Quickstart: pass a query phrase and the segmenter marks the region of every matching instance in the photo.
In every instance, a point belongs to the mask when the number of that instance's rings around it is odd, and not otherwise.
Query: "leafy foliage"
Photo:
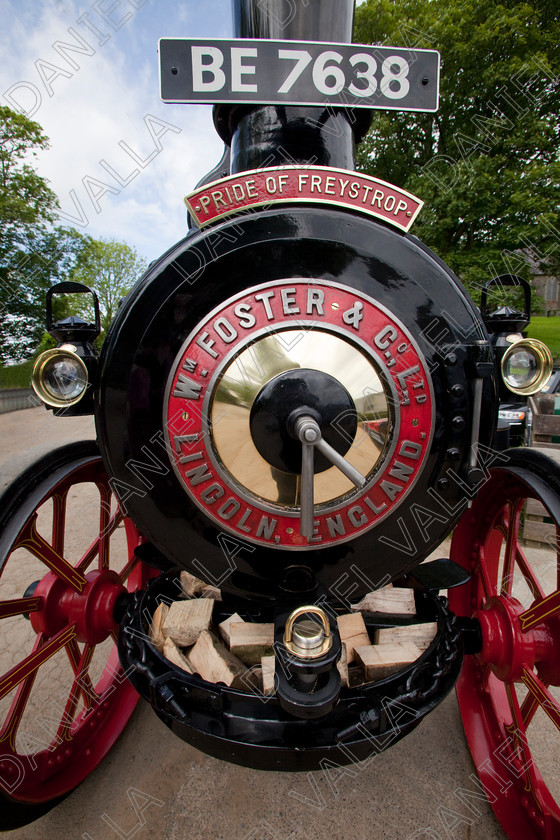
[[[52,226],[59,202],[45,179],[38,175],[31,163],[38,150],[48,148],[48,141],[38,124],[4,107],[0,107],[0,313],[0,362],[18,362],[29,357],[45,340],[45,292],[55,283],[70,279],[84,283],[96,291],[99,297],[103,335],[115,313],[120,299],[127,293],[147,265],[129,245],[114,241],[96,240],[83,236],[73,229]],[[81,314],[93,321],[93,308],[89,310],[83,306],[84,295],[57,295],[53,300],[53,313],[55,320],[70,314]]]
[[[130,290],[147,266],[147,261],[138,255],[137,250],[123,242],[112,240],[96,240],[90,239],[86,245],[72,279],[88,286],[97,293],[100,307],[101,332],[100,341],[102,341],[107,330],[116,313],[120,301]],[[93,305],[87,304],[79,313],[93,322],[94,316]]]
[[[413,231],[445,260],[473,292],[493,275],[507,273],[530,274],[522,252],[530,249],[534,261],[550,274],[560,270],[560,24],[556,4],[543,0],[529,2],[476,0],[398,0],[368,0],[356,10],[355,41],[440,50],[442,58],[440,107],[437,113],[376,112],[370,132],[358,152],[358,168],[417,194],[426,203]]]
[[[9,362],[19,361],[29,356],[40,340],[44,329],[44,302],[46,290],[55,282],[68,278],[80,257],[86,240],[72,229],[53,228],[52,223],[58,203],[46,180],[39,176],[30,163],[37,150],[47,148],[48,141],[38,124],[4,106],[0,109],[0,361]]]
[[[38,149],[48,148],[48,141],[39,124],[4,106],[0,106],[0,222],[2,234],[2,248],[26,238],[26,226],[53,220],[53,214],[58,204],[55,194],[49,188],[46,181],[38,175],[28,161],[30,157],[36,156]]]

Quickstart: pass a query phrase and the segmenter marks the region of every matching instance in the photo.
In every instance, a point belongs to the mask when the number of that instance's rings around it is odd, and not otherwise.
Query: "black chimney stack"
[[[319,107],[280,105],[249,106],[245,105],[220,105],[215,108],[215,121],[218,132],[224,141],[231,146],[232,173],[268,166],[295,164],[315,164],[354,170],[354,144],[362,138],[370,124],[370,112],[366,110],[357,111],[329,106]],[[351,43],[354,12],[354,0],[232,0],[235,37]]]

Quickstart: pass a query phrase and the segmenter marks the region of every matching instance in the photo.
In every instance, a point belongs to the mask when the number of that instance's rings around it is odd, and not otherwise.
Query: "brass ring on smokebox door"
[[[262,502],[295,508],[299,506],[300,476],[271,466],[259,453],[251,437],[250,426],[251,407],[262,388],[280,373],[301,368],[322,371],[340,382],[350,394],[357,414],[358,429],[345,457],[366,476],[370,476],[386,452],[393,426],[384,385],[372,360],[342,336],[318,328],[306,330],[294,328],[265,332],[263,336],[247,345],[230,360],[216,377],[216,384],[209,383],[210,402],[203,412],[211,421],[210,432],[216,456],[215,466],[226,473],[225,478],[234,481],[241,496],[246,494],[247,501],[253,501],[252,496]],[[315,474],[315,504],[328,506],[355,491],[354,484],[335,467]],[[366,431],[365,425],[372,416],[384,419],[384,432],[375,438]],[[220,421],[227,414],[227,422]]]

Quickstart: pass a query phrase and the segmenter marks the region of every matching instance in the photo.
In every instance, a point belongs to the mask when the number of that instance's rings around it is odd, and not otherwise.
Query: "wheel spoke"
[[[532,784],[530,777],[530,769],[533,764],[532,756],[527,741],[523,718],[513,683],[506,683],[505,685],[508,702],[512,717],[512,725],[504,727],[512,739],[513,747],[520,766],[516,772],[525,778],[525,786],[526,790],[531,790]]]
[[[513,583],[513,576],[515,560],[517,555],[518,537],[521,513],[524,501],[523,499],[509,504],[509,515],[507,519],[507,524],[506,541],[500,594],[504,596],[511,595]]]
[[[485,599],[489,599],[495,595],[495,588],[490,579],[488,574],[487,565],[485,559],[485,550],[481,545],[480,551],[478,569],[480,573],[480,579],[484,593]]]
[[[37,596],[10,600],[0,601],[0,619],[3,619],[36,611],[41,608],[42,601],[41,597]]]
[[[533,572],[521,547],[518,544],[516,555],[516,562],[531,592],[532,596],[536,599],[545,597],[545,593]]]
[[[500,533],[504,540],[506,540],[508,535],[509,525],[510,502],[508,500],[501,512],[499,520],[495,524],[494,529]]]
[[[36,514],[28,522],[17,543],[15,548],[23,547],[29,550],[35,557],[41,561],[59,577],[66,581],[76,592],[81,593],[87,584],[86,579],[82,573],[70,564],[36,531]]]
[[[0,699],[6,696],[14,688],[53,656],[76,636],[76,631],[74,625],[62,629],[46,643],[37,649],[0,678]]]
[[[111,504],[111,490],[105,485],[98,485],[100,496],[100,526],[99,549],[99,569],[104,570],[109,568],[109,559],[110,537],[119,522],[109,531],[110,526],[112,523],[110,514]]]
[[[525,632],[535,627],[544,621],[560,613],[560,590],[557,590],[548,596],[537,602],[519,616],[522,631]]]
[[[119,577],[122,584],[124,584],[130,575],[140,562],[138,557],[134,553],[131,558],[119,574]]]
[[[83,695],[86,708],[88,712],[99,698],[93,687],[88,671],[95,649],[95,645],[86,645],[81,655],[76,640],[72,641],[67,647],[71,662],[75,672],[75,676],[56,737],[68,741],[71,737],[71,729],[75,716],[80,694]],[[72,655],[69,654],[72,647]]]
[[[20,684],[0,732],[0,743],[7,743],[8,747],[15,751],[15,742],[18,729],[20,724],[36,678],[37,670],[33,670]],[[35,641],[33,653],[43,644],[43,636],[38,636]]]
[[[484,691],[490,691],[492,681],[495,677],[489,665],[484,663],[481,668],[481,685]]]
[[[533,673],[525,668],[521,679],[528,689],[530,693],[536,700],[540,706],[555,726],[560,730],[560,704],[555,700],[541,680]]]
[[[100,535],[94,540],[85,553],[76,567],[76,571],[82,574],[86,571],[95,558],[103,556],[104,560],[99,559],[99,568],[104,569],[108,568],[109,556],[109,541],[111,536],[122,521],[124,517],[122,512],[118,510],[107,524],[105,530],[100,532]]]
[[[61,556],[64,554],[65,536],[66,510],[66,502],[68,493],[68,489],[52,495],[53,509],[52,534],[52,545],[55,552]]]
[[[524,700],[520,710],[524,727],[527,729],[539,707],[539,702],[537,698],[533,693],[529,692]]]
[[[83,695],[85,704],[87,708],[91,708],[94,702],[98,700],[98,695],[93,686],[88,671],[95,649],[95,645],[86,645],[83,652],[80,652],[76,639],[72,639],[66,646],[66,650],[73,670],[76,677],[71,694],[77,687]]]

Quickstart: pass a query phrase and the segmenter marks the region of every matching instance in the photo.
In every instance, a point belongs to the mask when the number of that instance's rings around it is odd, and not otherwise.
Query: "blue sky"
[[[167,36],[232,37],[230,0],[9,0],[0,0],[2,27],[0,31],[0,103],[26,112],[41,124],[50,141],[50,149],[37,155],[36,166],[58,196],[63,214],[60,221],[90,235],[127,241],[149,260],[154,259],[186,233],[184,197],[221,156],[223,147],[212,126],[211,106],[171,105],[162,103],[159,96],[157,38]],[[69,43],[82,52],[63,47]]]

